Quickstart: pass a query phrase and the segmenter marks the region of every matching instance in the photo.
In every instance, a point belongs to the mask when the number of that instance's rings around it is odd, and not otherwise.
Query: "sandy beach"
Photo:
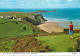
[[[39,28],[49,33],[56,32],[54,33],[62,32],[63,32],[63,31],[65,28],[59,26],[57,23],[64,23],[62,22],[45,22],[42,24],[38,25]]]

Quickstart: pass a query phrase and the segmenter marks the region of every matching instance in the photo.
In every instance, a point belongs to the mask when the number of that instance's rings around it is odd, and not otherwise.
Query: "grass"
[[[9,40],[11,41],[7,41],[0,43],[0,52],[12,52],[12,48],[14,47],[12,47],[15,43],[15,41],[13,40]]]
[[[0,23],[2,23],[12,21],[18,21],[15,19],[0,19]]]
[[[0,17],[0,42],[4,40],[5,40],[19,36],[22,36],[35,34],[39,34],[39,30],[38,27],[29,22],[24,19],[26,17],[28,17],[34,20],[36,19],[32,16],[36,15],[38,14],[30,13],[14,12],[2,12],[4,13],[0,13],[1,16],[11,14],[14,16],[16,16],[22,18],[22,22],[18,22],[18,25],[17,23],[16,25],[17,19],[4,19],[6,18],[2,19]],[[22,28],[24,27],[28,28],[25,30]]]
[[[49,45],[52,50],[52,52],[71,52],[76,51],[75,49],[75,45],[78,43],[76,41],[79,37],[80,39],[79,35],[80,37],[80,33],[76,33],[74,34],[74,38],[75,39],[71,40],[69,35],[67,34],[55,35],[49,36],[45,36],[35,37],[39,40],[40,40],[43,45],[43,46],[47,44],[48,45]]]
[[[11,40],[5,41],[0,43],[0,52],[42,52],[46,51],[44,52],[51,51],[51,49],[47,46],[41,46],[43,45],[39,44],[39,40],[35,39],[37,38],[32,37],[24,36],[26,37],[15,38]]]
[[[28,13],[14,12],[7,12],[5,13],[0,13],[1,16],[11,14],[14,16],[16,16],[22,18],[22,22],[18,22],[17,19],[7,19],[3,18],[2,20],[0,17],[0,52],[12,52],[13,46],[14,44],[15,46],[15,41],[10,39],[16,38],[17,40],[17,38],[30,35],[37,34],[39,33],[38,27],[25,20],[24,21],[24,17],[28,17],[32,19],[34,19],[33,16],[33,15],[37,15],[35,14]],[[26,27],[26,30],[22,28],[25,27]],[[5,40],[6,40],[6,41],[5,42]],[[25,41],[24,40],[24,42],[25,42]],[[25,45],[24,44],[24,46],[25,46]],[[34,47],[34,49],[35,49],[35,48]]]
[[[4,40],[5,40],[15,37],[28,35],[32,35],[33,33],[33,29],[29,26],[20,22],[17,22],[17,25],[15,21],[11,22],[9,22],[1,24],[0,25],[0,42]],[[23,29],[23,27],[26,27],[26,30]],[[1,18],[0,20],[2,20]],[[3,18],[3,20],[4,20],[4,19]]]
[[[27,25],[31,27],[34,31],[34,34],[39,34],[39,30],[38,27],[29,22],[24,19],[26,17],[30,18],[35,21],[37,20],[35,19],[34,15],[38,15],[39,14],[32,13],[28,13],[16,12],[1,12],[0,14],[1,16],[10,14],[14,16],[16,16],[20,18],[22,18],[23,22],[22,23]],[[1,20],[0,18],[0,23],[8,21],[16,21],[16,18],[15,20],[11,19],[6,20],[8,19],[3,19]],[[38,18],[42,20],[42,18],[40,17]]]
[[[50,51],[50,48],[47,46],[41,46],[43,45],[39,44],[39,42],[36,38],[32,37],[29,37],[25,36],[26,37],[22,37],[21,39],[16,40],[16,43],[13,47],[12,51],[15,52],[43,52],[46,51],[44,52]]]

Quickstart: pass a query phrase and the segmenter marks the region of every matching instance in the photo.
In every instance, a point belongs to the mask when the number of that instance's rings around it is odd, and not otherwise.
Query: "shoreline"
[[[62,22],[45,22],[42,24],[38,25],[39,28],[49,33],[55,32],[56,33],[63,32],[65,28],[66,29],[68,28],[61,27],[56,23],[64,23]]]
[[[40,29],[49,33],[54,33],[52,32],[56,33],[60,33],[64,32],[64,29],[68,29],[70,28],[62,27],[59,25],[57,24],[60,23],[66,23],[64,22],[51,22],[47,21],[45,22],[41,23],[43,24],[38,25],[38,26]],[[74,31],[80,30],[80,29],[75,29],[74,27]]]

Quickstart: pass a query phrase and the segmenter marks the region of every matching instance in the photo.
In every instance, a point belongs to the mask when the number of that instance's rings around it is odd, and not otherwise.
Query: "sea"
[[[72,21],[75,29],[80,29],[80,8],[57,8],[53,9],[55,8],[48,9],[50,8],[46,9],[48,8],[44,9],[0,9],[0,12],[26,12],[24,13],[29,12],[33,12],[38,10],[42,10],[51,11],[56,9],[56,12],[52,12],[40,13],[38,14],[42,14],[45,19],[49,22],[65,22],[63,23],[57,23],[60,27],[64,27],[69,28],[69,22]]]

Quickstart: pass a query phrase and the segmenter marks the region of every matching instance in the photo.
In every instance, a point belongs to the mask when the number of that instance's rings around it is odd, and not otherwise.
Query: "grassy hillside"
[[[55,35],[47,36],[43,36],[35,37],[42,42],[40,43],[44,45],[43,46],[47,44],[48,45],[49,45],[52,50],[52,52],[71,52],[76,51],[75,48],[76,43],[77,45],[77,41],[76,40],[80,38],[80,33],[76,33],[74,34],[74,38],[75,39],[71,40],[69,35],[67,34]]]
[[[9,20],[9,22],[7,18],[7,20],[3,19],[4,20],[0,19],[0,24],[1,22],[0,27],[0,41],[1,41],[11,38],[21,36],[29,35],[33,34],[33,29],[29,26],[20,22],[12,21]],[[22,28],[26,27],[26,30]],[[4,23],[1,23],[2,22]],[[6,23],[5,24],[5,22],[6,22]]]
[[[14,19],[0,19],[0,23],[3,23],[13,21],[17,22],[17,20],[16,19],[12,20]]]
[[[56,35],[42,36],[37,37],[33,38],[35,37],[30,37],[26,36],[24,37],[14,38],[10,40],[6,41],[0,43],[0,51],[3,52],[76,52],[77,51],[76,48],[78,49],[79,51],[79,45],[78,48],[75,46],[77,46],[77,40],[80,39],[80,33],[75,33],[74,35],[74,39],[72,40],[68,37],[71,37],[67,34]]]
[[[31,37],[26,36],[24,37],[14,38],[11,40],[5,41],[0,43],[0,52],[47,52],[52,50],[47,46],[45,45],[46,46],[42,46],[42,44],[39,44],[39,40],[35,39],[37,38]]]
[[[4,13],[0,13],[0,16],[5,16],[9,14],[11,14],[13,16],[17,16],[17,18],[15,19],[12,19],[0,18],[0,52],[12,52],[12,51],[16,52],[17,51],[18,52],[20,50],[23,51],[32,51],[30,50],[34,51],[41,51],[41,52],[45,50],[48,51],[45,47],[41,46],[40,47],[38,42],[37,44],[38,40],[37,42],[34,37],[30,38],[32,37],[23,37],[26,36],[30,36],[39,34],[40,32],[39,28],[35,25],[34,25],[30,22],[24,19],[26,17],[27,17],[35,21],[37,21],[34,16],[38,15],[39,14],[28,13],[14,12],[2,12]],[[20,47],[19,46],[19,50],[17,49],[15,48],[18,48],[17,46],[21,44],[22,43],[23,45],[21,46],[24,47],[26,46],[27,49],[27,46],[25,45],[29,45],[28,47],[30,48],[28,48],[29,50],[25,50],[25,47],[24,50],[21,49],[24,49]],[[43,21],[42,18],[42,16],[38,16],[37,19],[41,19],[39,20]],[[17,21],[17,19],[18,18],[21,18],[22,20],[22,22]],[[35,46],[37,50],[35,50],[34,46]],[[26,44],[23,44],[24,42]],[[13,39],[15,40],[10,40]],[[31,45],[28,44],[30,43]],[[22,41],[21,40],[22,37]],[[24,29],[25,28],[27,29]]]
[[[23,23],[22,21],[22,23],[27,25],[31,27],[33,30],[34,35],[35,34],[39,34],[39,30],[37,26],[33,25],[34,24],[30,22],[23,18],[28,17],[30,19],[31,19],[35,22],[39,22],[39,19],[41,23],[42,22],[46,19],[43,19],[43,16],[39,14],[32,13],[28,13],[16,12],[2,12],[1,11],[0,16],[4,16],[10,14],[13,16],[17,16],[17,18],[22,18]],[[16,21],[16,19],[12,20],[14,19],[7,19],[9,20],[5,19],[1,19],[3,20],[0,19],[1,20],[0,22],[2,22],[6,21],[4,22],[9,21]],[[37,19],[36,20],[36,18],[37,18]]]
[[[40,33],[40,32],[39,28],[35,25],[32,25],[34,24],[23,18],[27,17],[37,22],[38,22],[38,19],[42,21],[41,22],[45,20],[43,19],[42,15],[39,14],[29,13],[15,12],[2,12],[1,14],[0,12],[0,16],[6,16],[10,14],[13,16],[16,16],[16,19],[12,19],[0,18],[0,41],[6,40],[14,37],[22,36],[35,34],[36,35]],[[21,18],[22,20],[22,22],[17,21],[17,18]],[[26,27],[26,30],[25,30],[22,28]],[[38,16],[37,17],[37,15],[38,15]]]

